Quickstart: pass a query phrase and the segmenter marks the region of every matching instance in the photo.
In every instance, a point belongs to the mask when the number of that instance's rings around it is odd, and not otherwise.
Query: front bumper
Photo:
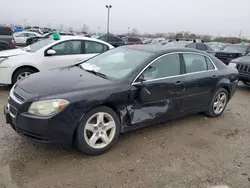
[[[243,73],[239,72],[239,80],[242,81],[250,82],[250,74],[248,73]]]
[[[7,104],[4,108],[4,113],[7,125],[8,124],[10,124],[13,129],[20,135],[26,138],[35,142],[42,143],[55,143],[59,144],[61,143],[69,145],[71,145],[73,136],[71,128],[68,126],[69,129],[65,129],[65,125],[56,124],[57,119],[56,121],[50,118],[33,116],[26,113],[22,113],[17,115],[18,116],[13,116],[13,114],[11,114],[9,108],[11,107]]]

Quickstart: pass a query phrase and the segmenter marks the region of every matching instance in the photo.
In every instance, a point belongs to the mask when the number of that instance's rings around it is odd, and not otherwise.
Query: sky
[[[0,20],[0,24],[17,23],[22,25],[25,23],[31,25],[59,27],[62,24],[68,27],[72,27],[75,29],[81,29],[85,23],[91,32],[97,32],[99,27],[101,32],[105,32],[107,25],[107,11],[106,4],[112,5],[110,12],[110,33],[124,33],[128,31],[128,27],[137,29],[140,33],[175,32],[187,31],[198,34],[206,34],[216,36],[238,36],[240,32],[242,36],[250,37],[250,0],[161,0],[82,0],[3,0],[1,3]]]

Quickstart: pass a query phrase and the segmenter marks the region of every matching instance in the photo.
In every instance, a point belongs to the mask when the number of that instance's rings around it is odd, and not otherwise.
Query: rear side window
[[[215,68],[213,64],[210,60],[209,58],[205,57],[206,59],[207,65],[207,69],[210,70],[214,70]]]
[[[208,48],[205,44],[199,43],[197,45],[197,49],[204,51],[208,50]]]
[[[86,54],[97,53],[101,53],[106,51],[110,48],[108,46],[97,42],[89,41],[85,41],[85,52]]]
[[[184,59],[186,68],[186,73],[192,73],[196,72],[205,71],[208,69],[207,66],[206,60],[204,56],[195,54],[183,54]]]
[[[196,43],[191,43],[186,46],[186,47],[196,49]]]
[[[0,35],[12,35],[13,32],[11,28],[5,27],[0,27]]]

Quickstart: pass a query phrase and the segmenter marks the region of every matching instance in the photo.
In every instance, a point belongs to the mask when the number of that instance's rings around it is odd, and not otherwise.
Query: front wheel
[[[36,71],[30,68],[21,68],[21,69],[16,71],[13,75],[12,80],[12,84],[14,84],[18,81],[27,77],[32,74],[36,72]]]
[[[112,146],[117,140],[119,136],[120,132],[120,121],[116,113],[111,109],[105,106],[101,106],[94,109],[88,112],[84,117],[77,128],[76,135],[76,144],[79,150],[91,155],[97,155],[102,154],[109,150]]]
[[[228,98],[229,96],[227,90],[223,89],[225,88],[222,88],[218,89],[216,93],[214,95],[210,103],[208,111],[206,111],[206,114],[211,117],[217,117],[221,115],[225,109],[229,99]]]

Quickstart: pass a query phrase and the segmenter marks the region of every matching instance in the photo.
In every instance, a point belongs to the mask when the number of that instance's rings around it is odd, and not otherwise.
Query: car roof
[[[147,45],[143,44],[141,45],[127,45],[120,47],[123,48],[128,48],[138,50],[154,53],[163,53],[180,52],[178,51],[185,52],[194,52],[203,53],[202,51],[190,48],[183,48],[171,46],[161,45]]]

